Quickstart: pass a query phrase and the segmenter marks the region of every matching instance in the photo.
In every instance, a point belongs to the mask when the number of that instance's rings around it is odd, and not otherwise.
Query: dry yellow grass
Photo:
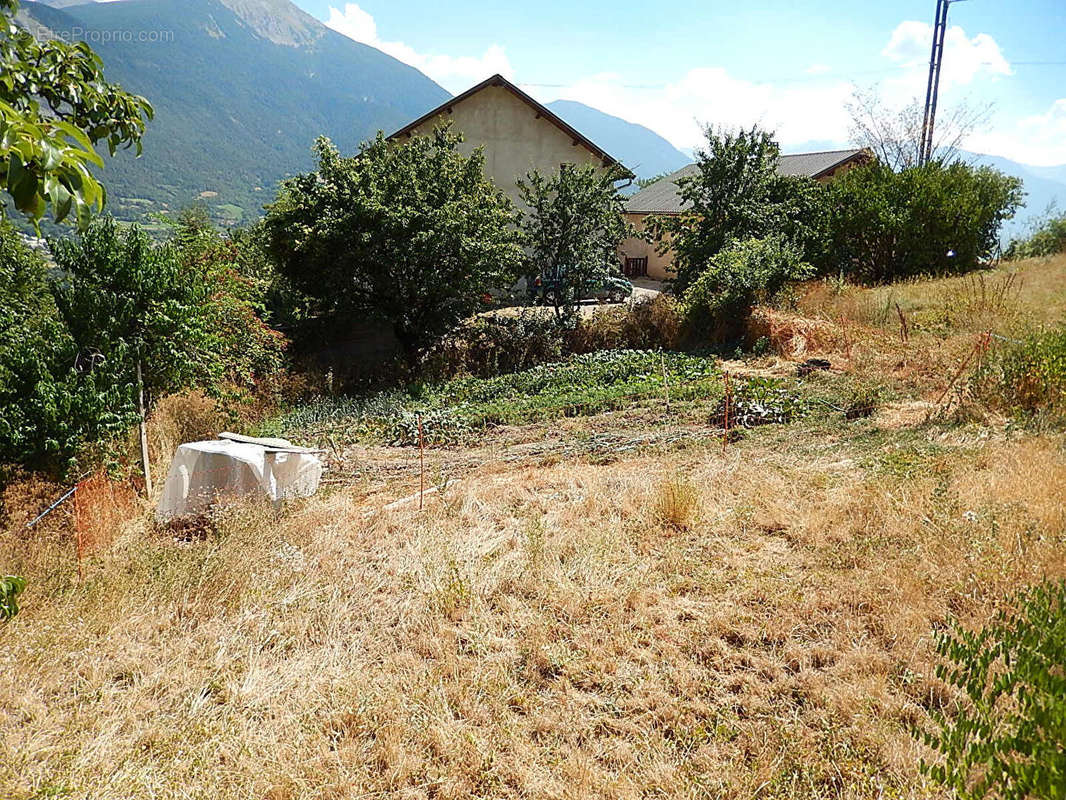
[[[223,518],[218,539],[180,544],[132,525],[79,586],[73,582],[63,542],[3,543],[2,559],[24,565],[31,581],[22,614],[0,632],[0,796],[93,798],[530,797],[868,797],[929,795],[914,766],[920,753],[905,726],[952,699],[932,675],[931,630],[951,613],[971,622],[986,618],[1011,588],[1066,570],[1063,441],[1044,438],[992,439],[960,433],[957,441],[915,441],[874,455],[842,437],[812,436],[789,453],[770,435],[722,453],[719,445],[645,455],[608,465],[562,462],[550,467],[485,467],[426,508],[383,512],[383,501],[408,489],[342,490],[299,506],[281,518],[247,508]],[[677,474],[701,510],[662,521],[663,474]]]
[[[893,329],[854,320],[851,358],[828,336],[833,365],[889,382],[902,399],[867,419],[764,428],[725,450],[707,428],[707,410],[646,408],[495,433],[507,442],[428,454],[432,473],[457,478],[419,512],[415,504],[383,510],[418,484],[410,451],[367,449],[350,484],[289,507],[281,517],[257,508],[234,509],[203,540],[175,541],[133,518],[76,581],[72,545],[59,525],[30,538],[15,526],[0,533],[0,566],[30,579],[20,616],[0,628],[0,798],[270,798],[834,798],[937,797],[915,766],[924,752],[907,731],[934,709],[954,709],[955,697],[935,677],[932,635],[951,616],[980,625],[1019,587],[1066,573],[1066,436],[1025,434],[997,425],[926,424],[927,395],[938,393],[972,341],[972,325],[915,331],[905,344]],[[1022,317],[1036,304],[1062,309],[1062,260],[1030,264],[1012,303]],[[631,435],[635,430],[692,433],[615,456],[577,446],[593,431]],[[933,320],[955,282],[899,288]],[[159,446],[187,435],[177,420],[157,430]],[[199,409],[197,430],[214,425],[209,406],[186,400]]]

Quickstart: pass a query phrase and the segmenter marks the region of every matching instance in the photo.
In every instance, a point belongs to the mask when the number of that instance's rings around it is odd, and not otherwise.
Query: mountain
[[[141,0],[73,5],[62,9],[24,0],[20,14],[59,36],[80,30],[103,60],[107,78],[151,100],[157,112],[143,139],[144,155],[137,160],[131,152],[120,152],[100,174],[109,189],[109,210],[121,218],[134,219],[149,211],[173,210],[201,197],[219,222],[232,223],[259,213],[282,177],[312,168],[311,146],[318,135],[327,135],[346,153],[379,130],[391,131],[450,95],[419,71],[379,51],[334,32],[286,0]]]
[[[547,107],[628,167],[640,178],[648,178],[667,172],[671,172],[691,162],[691,158],[676,148],[664,138],[644,126],[613,116],[578,102],[566,100],[557,100],[547,104]]]

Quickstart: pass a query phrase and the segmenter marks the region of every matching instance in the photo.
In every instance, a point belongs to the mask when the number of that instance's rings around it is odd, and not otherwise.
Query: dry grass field
[[[775,348],[827,356],[835,368],[810,379],[814,394],[874,384],[884,397],[874,415],[849,421],[829,410],[785,425],[759,426],[725,448],[700,403],[650,404],[594,416],[490,430],[479,442],[427,454],[432,496],[388,510],[384,506],[417,490],[417,453],[408,448],[360,447],[348,452],[346,478],[277,515],[258,507],[231,509],[205,537],[178,540],[150,528],[146,509],[136,512],[77,579],[70,542],[60,531],[31,538],[15,528],[0,534],[0,565],[29,579],[21,614],[0,629],[0,798],[264,798],[909,798],[941,796],[920,774],[916,762],[928,755],[910,734],[933,708],[953,713],[957,698],[934,675],[933,633],[951,617],[979,626],[1019,587],[1066,573],[1066,439],[1060,429],[1027,427],[975,408],[949,384],[979,333],[991,327],[1006,337],[1066,317],[1066,257],[983,277],[917,283],[871,290],[812,288],[797,298],[795,312],[769,312]],[[739,374],[793,374],[795,366],[780,355],[726,366]],[[910,329],[901,336],[897,301]]]

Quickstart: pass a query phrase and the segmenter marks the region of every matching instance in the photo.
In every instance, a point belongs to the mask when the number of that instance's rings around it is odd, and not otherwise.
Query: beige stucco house
[[[455,130],[462,133],[465,141],[459,147],[467,155],[479,146],[484,148],[486,175],[521,208],[522,204],[516,183],[534,169],[546,175],[558,172],[562,164],[595,164],[605,168],[621,164],[600,147],[509,81],[497,74],[438,106],[389,136],[389,140],[400,140],[428,131],[449,120]]]
[[[696,174],[698,168],[696,164],[690,164],[635,193],[627,202],[625,216],[637,231],[644,231],[651,216],[678,216],[683,210],[683,201],[679,194],[677,180]],[[828,182],[848,170],[873,159],[872,153],[866,149],[849,149],[843,150],[781,155],[778,166],[779,175],[806,176],[822,183]],[[630,277],[647,277],[658,281],[672,277],[673,251],[658,252],[656,242],[635,238],[623,240],[620,249],[625,274]]]

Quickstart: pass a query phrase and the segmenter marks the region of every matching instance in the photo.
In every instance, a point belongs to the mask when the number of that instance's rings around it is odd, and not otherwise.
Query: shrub
[[[1013,239],[1004,254],[1005,259],[1011,260],[1049,256],[1066,251],[1066,215],[1054,216],[1049,215],[1038,221],[1030,235],[1023,239]]]
[[[524,370],[542,363],[559,360],[565,355],[566,331],[556,318],[532,309],[524,309],[514,316],[504,315],[480,316],[467,321],[439,341],[427,355],[424,366],[424,374],[438,378],[449,378],[464,374],[485,377]]]
[[[707,331],[715,338],[724,340],[741,335],[754,306],[775,296],[790,281],[803,279],[812,273],[812,266],[802,261],[798,248],[786,243],[779,236],[761,239],[751,239],[735,242],[710,259],[705,268],[684,293],[683,300],[687,317],[697,330]]]
[[[579,319],[568,337],[568,349],[574,353],[588,353],[603,350],[626,349],[640,350],[677,349],[685,335],[684,319],[675,297],[665,294],[660,294],[650,300],[635,303],[630,307],[603,309],[590,316]]]
[[[466,375],[485,378],[527,370],[542,364],[560,361],[569,355],[612,350],[638,350],[677,349],[684,335],[684,322],[677,300],[672,296],[661,294],[651,300],[624,307],[601,309],[590,317],[562,320],[534,309],[524,309],[513,315],[479,316],[467,321],[437,343],[426,356],[421,370],[424,377],[440,380]]]
[[[937,653],[946,660],[937,669],[937,676],[963,692],[964,704],[954,719],[933,711],[934,732],[926,732],[921,737],[943,757],[943,763],[922,766],[924,772],[951,789],[963,800],[986,799],[1066,798],[1066,672],[1066,579],[1042,584],[1017,596],[1014,609],[1000,612],[990,624],[978,632],[970,632],[956,622],[936,635]]]
[[[996,348],[975,371],[971,379],[971,387],[976,395],[990,405],[1009,412],[1031,414],[1044,411],[1059,414],[1066,412],[1066,328],[1030,334],[1019,343],[1008,343]]]
[[[992,257],[999,245],[998,236],[1002,222],[1013,217],[1022,200],[1021,181],[988,167],[973,167],[959,162],[947,165],[934,162],[920,167],[911,167],[898,172],[879,162],[853,169],[826,186],[828,233],[825,250],[817,260],[821,274],[843,274],[860,281],[884,282],[912,276],[954,274],[972,270]]]

